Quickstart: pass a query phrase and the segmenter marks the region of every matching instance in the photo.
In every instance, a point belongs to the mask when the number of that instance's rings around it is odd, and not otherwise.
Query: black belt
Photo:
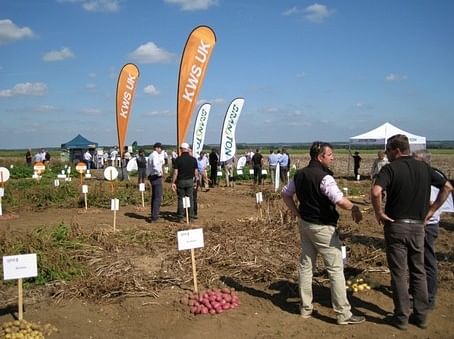
[[[424,222],[423,220],[407,219],[397,219],[392,223],[396,223],[413,224],[423,224]]]

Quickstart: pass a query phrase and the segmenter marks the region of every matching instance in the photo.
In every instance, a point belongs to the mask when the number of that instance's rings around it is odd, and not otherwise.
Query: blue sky
[[[236,131],[237,142],[257,143],[274,142],[347,141],[349,137],[365,132],[387,121],[414,134],[426,136],[429,140],[454,139],[454,0],[345,0],[341,1],[233,0],[0,0],[0,148],[55,147],[79,134],[102,145],[116,145],[115,94],[118,74],[124,63],[133,62],[140,68],[140,77],[128,128],[127,143],[151,144],[157,141],[174,145],[176,141],[176,91],[181,53],[189,33],[198,25],[209,25],[216,32],[217,40],[195,111],[204,102],[212,102],[205,143],[219,143],[223,119],[229,103],[236,97],[245,97],[245,103]],[[192,124],[188,132],[188,142],[192,133]]]

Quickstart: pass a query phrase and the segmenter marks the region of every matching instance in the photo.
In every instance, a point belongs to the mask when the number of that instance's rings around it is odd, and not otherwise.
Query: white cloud
[[[308,20],[312,22],[316,22],[318,23],[323,22],[323,21],[334,13],[334,11],[327,8],[327,6],[316,3],[305,8],[304,13],[305,13],[304,17]]]
[[[142,114],[143,116],[147,117],[164,116],[168,116],[174,114],[174,113],[168,110],[164,110],[162,111],[156,111],[146,112]]]
[[[165,50],[158,47],[154,42],[148,42],[138,47],[135,51],[134,51],[127,56],[132,60],[136,62],[145,64],[154,63],[163,63],[171,61],[174,57],[174,54],[170,53]]]
[[[393,73],[389,73],[391,74],[386,75],[385,80],[391,82],[395,81],[399,81],[407,79],[407,77],[406,75],[402,75]]]
[[[102,111],[100,109],[94,108],[86,108],[81,110],[81,113],[87,115],[98,115],[102,114]]]
[[[217,5],[219,1],[215,0],[165,0],[166,3],[171,4],[175,4],[181,7],[181,10],[186,11],[205,10],[212,6]]]
[[[95,85],[97,84],[89,83],[85,85],[85,88],[89,90],[93,90],[96,89],[97,86]]]
[[[303,72],[299,73],[295,76],[300,79],[304,79],[305,77],[305,73]]]
[[[156,87],[154,85],[150,84],[144,88],[144,93],[149,94],[147,95],[155,96],[160,94],[160,91],[156,89]]]
[[[60,61],[68,59],[75,57],[73,53],[69,48],[65,47],[64,46],[61,50],[57,51],[56,50],[45,53],[43,57],[43,61],[49,62]]]
[[[74,3],[81,4],[82,8],[86,10],[86,11],[95,12],[115,12],[119,10],[120,9],[119,0],[58,0],[58,2],[63,3]]]
[[[19,27],[9,19],[0,20],[0,44],[6,43],[18,40],[25,38],[30,38],[35,35],[32,30],[28,27]]]
[[[0,97],[11,97],[20,95],[29,96],[41,96],[47,93],[47,85],[43,83],[32,83],[29,82],[25,83],[21,83],[17,84],[11,89],[0,90]]]
[[[293,7],[289,9],[288,9],[282,13],[282,15],[287,16],[289,16],[297,14],[301,12],[301,10],[297,9],[297,7],[295,6]]]
[[[35,107],[33,110],[33,111],[43,113],[49,112],[53,112],[57,111],[57,108],[55,106],[49,105],[40,105],[42,106]]]

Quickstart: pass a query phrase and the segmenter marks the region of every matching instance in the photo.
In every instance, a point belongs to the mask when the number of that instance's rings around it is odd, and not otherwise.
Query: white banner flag
[[[193,149],[193,156],[198,158],[200,154],[203,149],[206,131],[207,123],[211,107],[211,103],[204,103],[200,108],[197,115],[194,127],[193,140],[192,145]]]
[[[244,104],[244,98],[235,98],[231,103],[226,113],[225,117],[222,131],[221,142],[220,161],[223,162],[227,161],[234,157],[236,150],[235,129],[241,112]]]

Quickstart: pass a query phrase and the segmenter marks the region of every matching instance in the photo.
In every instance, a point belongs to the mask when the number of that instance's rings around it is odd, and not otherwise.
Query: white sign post
[[[261,220],[262,218],[262,207],[263,197],[262,192],[257,192],[256,195],[256,201],[257,207],[259,211],[259,214]]]
[[[114,233],[116,230],[116,211],[119,210],[119,199],[115,198],[113,199],[111,199],[111,210],[114,211],[113,227]]]
[[[186,221],[188,225],[189,223],[189,214],[190,202],[190,198],[186,196],[184,197],[183,198],[183,208],[185,209],[186,215]]]
[[[144,195],[145,187],[145,183],[139,183],[139,190],[141,193],[142,203],[142,207],[146,207],[144,205]]]
[[[80,162],[76,164],[76,171],[80,173],[80,183],[82,186],[83,182],[83,176],[87,169],[87,167],[86,163],[82,162]]]
[[[23,254],[25,255],[7,256],[3,256],[3,264],[4,280],[18,279],[18,306],[19,320],[23,320],[23,292],[22,279],[25,278],[35,277],[38,275],[37,270],[37,254]]]
[[[87,202],[88,185],[84,184],[86,185],[82,185],[82,192],[84,195],[85,209],[86,211],[88,209]]]
[[[4,195],[4,183],[9,180],[10,174],[10,173],[8,169],[4,167],[0,167],[0,216],[2,216],[2,199]]]
[[[184,250],[191,249],[191,257],[193,274],[194,290],[198,294],[197,280],[197,276],[194,249],[204,247],[203,228],[199,228],[195,229],[177,232],[178,250]]]
[[[280,186],[280,165],[281,164],[277,163],[275,173],[275,185],[274,189],[276,193],[277,192]]]

